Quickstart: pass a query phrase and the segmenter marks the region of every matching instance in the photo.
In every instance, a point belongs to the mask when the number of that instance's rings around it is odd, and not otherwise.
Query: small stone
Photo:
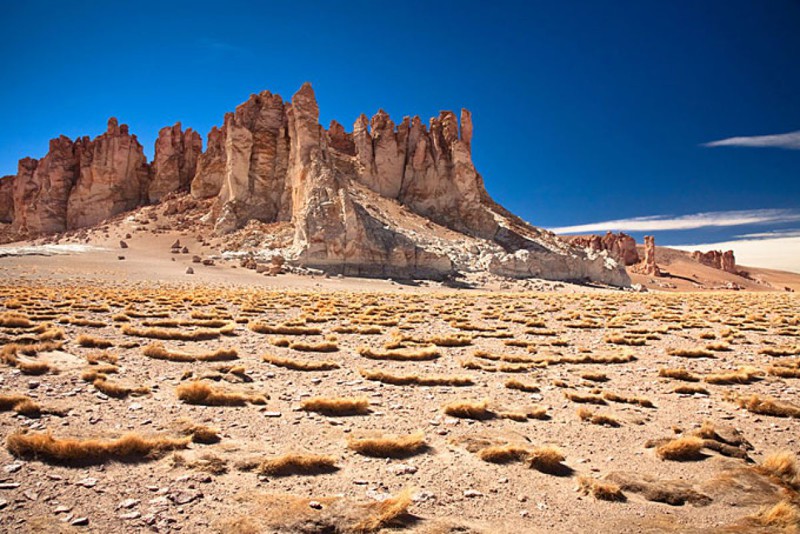
[[[316,501],[311,501],[310,500],[309,505],[311,508],[319,510],[322,509],[322,505],[320,502]]]
[[[413,474],[417,472],[417,467],[412,465],[404,464],[400,464],[390,468],[390,470],[393,474],[398,475]]]
[[[128,247],[128,245],[124,240],[120,240],[119,243],[120,248],[125,249],[129,248]]]
[[[69,523],[73,526],[84,526],[89,524],[89,520],[88,517],[83,516],[74,519]]]
[[[281,412],[269,411],[267,411],[263,413],[266,417],[277,418],[281,417],[282,416]]]
[[[54,510],[54,514],[66,513],[70,512],[72,509],[72,507],[64,505],[58,505]]]
[[[119,503],[118,508],[124,508],[128,509],[133,507],[140,503],[140,500],[131,498],[129,498]]]
[[[38,493],[34,492],[34,491],[27,490],[23,492],[23,495],[29,500],[34,501],[38,500]]]
[[[86,478],[76,482],[76,485],[82,486],[87,488],[91,488],[97,485],[98,480],[94,478]]]
[[[8,501],[4,499],[0,499],[0,510],[6,507],[8,503]]]
[[[15,464],[11,464],[4,466],[3,470],[7,473],[14,473],[18,471],[22,468],[22,464],[16,463]]]
[[[194,274],[194,269],[191,267],[187,267],[185,274]]]
[[[484,495],[484,494],[476,490],[465,490],[464,493],[464,497],[470,498],[481,497]]]
[[[0,490],[6,490],[15,489],[19,487],[21,485],[18,483],[0,483]]]
[[[138,511],[131,511],[133,512],[129,512],[121,514],[118,517],[123,520],[130,520],[139,518],[142,514]]]

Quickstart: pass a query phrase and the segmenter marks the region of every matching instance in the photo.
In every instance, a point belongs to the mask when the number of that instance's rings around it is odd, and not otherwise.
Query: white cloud
[[[709,227],[724,227],[770,223],[774,224],[800,221],[800,211],[784,209],[759,209],[757,210],[746,210],[709,212],[672,217],[664,215],[630,218],[554,228],[549,229],[557,234],[586,233],[613,231],[646,232],[673,230],[688,230]]]
[[[800,273],[800,236],[786,237],[760,239],[750,239],[695,245],[670,245],[668,247],[687,251],[733,250],[738,265],[775,269]]]
[[[709,147],[734,146],[743,147],[771,147],[795,150],[800,150],[800,131],[788,132],[790,133],[772,135],[750,136],[733,137],[709,142],[702,144],[702,146]]]

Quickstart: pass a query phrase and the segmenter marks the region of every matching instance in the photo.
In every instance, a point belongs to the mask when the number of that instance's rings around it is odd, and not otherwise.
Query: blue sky
[[[658,244],[704,244],[741,239],[765,241],[778,236],[800,246],[800,140],[789,136],[752,140],[752,136],[772,136],[800,131],[800,2],[793,0],[745,1],[729,0],[680,1],[380,2],[45,2],[32,0],[5,4],[0,25],[0,62],[4,83],[0,84],[0,174],[14,174],[19,157],[45,155],[50,137],[100,134],[109,115],[129,124],[151,157],[158,128],[180,121],[203,135],[251,93],[268,89],[288,99],[304,81],[312,81],[320,104],[322,125],[335,118],[349,129],[358,115],[384,109],[398,122],[404,115],[420,115],[425,120],[442,109],[470,108],[474,121],[473,156],[491,194],[506,207],[540,227],[601,229],[611,220],[617,229],[641,229],[640,219],[656,217],[662,223],[631,232],[636,237],[655,232]],[[700,222],[686,227],[685,218],[698,215]],[[704,145],[733,137],[721,147]]]

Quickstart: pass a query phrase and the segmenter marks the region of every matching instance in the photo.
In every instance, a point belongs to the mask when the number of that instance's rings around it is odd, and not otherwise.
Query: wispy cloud
[[[195,43],[200,52],[197,60],[201,62],[206,61],[214,61],[234,57],[244,57],[252,55],[250,49],[221,40],[206,38],[201,38]]]
[[[793,229],[787,229],[745,234],[735,236],[735,239],[768,239],[788,237],[800,237],[800,228],[795,228]]]
[[[800,211],[785,209],[759,209],[757,210],[744,210],[709,212],[678,216],[662,215],[613,220],[579,225],[551,228],[553,232],[562,234],[613,231],[645,232],[675,230],[688,230],[709,227],[726,227],[769,223],[774,224],[800,221]]]
[[[756,148],[769,147],[780,148],[794,150],[800,150],[800,130],[782,134],[754,136],[748,136],[734,137],[708,142],[701,145],[707,147],[722,147],[726,146],[749,147],[758,147]]]
[[[800,236],[771,238],[736,240],[732,241],[691,245],[670,245],[670,248],[688,251],[733,250],[735,255],[737,264],[747,266],[769,268],[800,273],[800,256],[797,252],[800,248]]]

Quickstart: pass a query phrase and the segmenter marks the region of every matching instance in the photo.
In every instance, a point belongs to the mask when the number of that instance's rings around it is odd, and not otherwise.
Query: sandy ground
[[[735,401],[751,393],[798,405],[798,379],[773,375],[775,364],[796,365],[800,351],[800,308],[797,294],[782,292],[634,293],[555,284],[550,292],[487,292],[383,281],[283,275],[269,278],[221,261],[211,267],[190,263],[193,253],[207,258],[219,252],[186,234],[180,238],[190,254],[169,254],[175,234],[133,236],[121,250],[118,234],[92,241],[93,251],[81,254],[0,258],[0,313],[25,315],[32,325],[0,327],[4,351],[12,342],[35,343],[44,331],[63,330],[63,338],[16,363],[0,363],[2,395],[22,394],[53,412],[30,418],[9,408],[1,414],[0,440],[20,432],[49,432],[55,438],[112,439],[132,431],[144,436],[179,437],[178,421],[187,420],[219,430],[218,444],[188,443],[185,449],[144,458],[72,463],[0,449],[0,530],[23,532],[85,531],[94,532],[312,532],[357,531],[356,516],[370,516],[357,503],[374,503],[410,488],[412,497],[407,514],[383,528],[425,532],[581,532],[770,531],[756,520],[742,519],[795,495],[776,479],[757,474],[754,467],[775,450],[799,453],[800,418],[750,413]],[[204,329],[209,316],[233,326],[206,341],[162,340],[166,349],[193,354],[236,348],[237,360],[230,362],[172,362],[144,356],[144,348],[156,340],[123,330],[127,327],[186,333]],[[576,491],[582,477],[601,478],[653,476],[655,487],[676,492],[680,482],[704,498],[680,505],[668,505],[622,483],[625,502],[610,502]],[[734,446],[747,460],[707,448],[689,461],[662,460],[648,441],[693,434],[705,420],[714,423],[723,442],[738,433],[751,444]],[[314,475],[273,476],[244,468],[243,460],[258,462],[291,451],[333,456],[337,471]],[[81,378],[100,349],[80,346],[81,334],[111,342],[118,368],[106,380],[149,391],[115,399]],[[348,448],[348,437],[408,433],[423,431],[428,448],[402,458],[368,457]],[[540,470],[520,460],[498,465],[479,458],[480,448],[507,443],[529,450],[550,445],[560,448],[565,460],[554,470]],[[178,388],[196,378],[224,391],[267,396],[266,405],[212,406],[186,404],[177,397]],[[282,335],[260,334],[247,327],[251,322],[320,328],[321,335],[285,335],[290,341],[331,342],[337,351],[322,353],[280,346]],[[311,396],[368,398],[369,414],[331,417],[302,410],[301,404]],[[470,385],[392,385],[364,378],[362,370],[401,375],[467,377]],[[395,342],[412,351],[434,347],[439,357],[423,361],[372,360],[358,353],[359,346],[380,350]],[[442,406],[455,401],[488,400],[489,415],[481,420],[446,415]],[[262,361],[263,353],[305,362],[332,361],[339,367],[320,371],[293,370]],[[683,367],[696,375],[697,383],[659,377],[659,369]],[[733,384],[707,383],[715,375],[744,367],[753,367]],[[580,407],[613,418],[619,426],[596,424],[578,418]],[[25,363],[46,362],[51,369],[40,376],[22,373]],[[467,338],[463,346],[435,346],[436,336]],[[672,390],[685,384],[703,387],[708,394],[678,394]],[[670,350],[707,348],[697,358],[670,354]],[[504,386],[512,378],[539,389],[527,392]],[[373,334],[335,332],[345,325],[377,330]],[[225,364],[245,367],[244,375],[218,370]],[[544,407],[547,419],[524,417]],[[762,349],[778,349],[784,356],[761,354]],[[652,401],[652,407],[635,404],[636,398]],[[603,356],[617,357],[618,363],[602,363]],[[583,395],[600,404],[578,403]],[[322,499],[336,495],[345,505]],[[286,494],[316,502],[287,500]],[[158,321],[183,320],[177,327]]]

